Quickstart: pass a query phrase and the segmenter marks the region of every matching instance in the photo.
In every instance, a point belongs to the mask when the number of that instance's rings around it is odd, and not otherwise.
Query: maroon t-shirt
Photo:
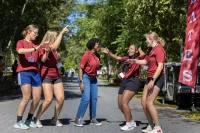
[[[97,54],[90,52],[92,51],[88,51],[84,53],[81,59],[80,64],[80,68],[84,70],[82,71],[86,73],[91,77],[96,77],[97,75],[97,71],[100,67],[100,56]]]
[[[40,73],[42,78],[58,78],[59,76],[57,65],[58,61],[58,54],[56,50],[54,50],[50,51],[50,52],[46,61],[47,62],[41,62],[40,67]],[[44,54],[45,54],[45,50],[46,44],[44,44],[39,51],[39,56],[41,60]]]
[[[134,63],[130,64],[128,69],[126,73],[125,71],[125,75],[124,78],[128,78],[133,77],[139,78],[139,73],[140,65],[136,64],[137,63]],[[122,62],[126,60],[127,59],[129,58],[126,56],[122,56],[120,62]],[[143,59],[139,57],[138,57],[135,59]]]
[[[146,54],[145,60],[148,61],[148,68],[147,72],[148,74],[148,78],[153,77],[155,72],[158,66],[159,61],[160,63],[164,63],[166,58],[166,53],[164,49],[161,45],[158,45],[156,46],[152,49],[151,49],[147,55]],[[162,69],[162,74],[164,74],[164,69]]]
[[[36,51],[33,52],[24,54],[19,54],[19,60],[17,68],[17,70],[15,71],[19,72],[23,71],[32,70],[39,71],[38,64],[38,52]],[[21,48],[32,48],[38,46],[32,42],[28,42],[24,40],[20,40],[17,42],[16,49],[17,50]],[[27,61],[31,58],[34,59],[34,62],[31,62]]]

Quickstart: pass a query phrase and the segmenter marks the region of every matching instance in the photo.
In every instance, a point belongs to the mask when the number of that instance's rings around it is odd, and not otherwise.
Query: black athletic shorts
[[[45,78],[41,81],[44,83],[49,83],[54,84],[61,83],[63,81],[59,78]]]
[[[135,77],[130,77],[132,78],[124,79],[122,80],[119,91],[118,90],[118,94],[122,94],[124,91],[125,90],[129,90],[134,92],[137,93],[139,89],[140,85],[140,80],[139,79]]]
[[[162,89],[164,85],[164,75],[163,74],[159,76],[156,80],[154,84],[155,85],[159,88]],[[145,85],[146,83],[146,85],[150,82],[151,78],[147,78]]]

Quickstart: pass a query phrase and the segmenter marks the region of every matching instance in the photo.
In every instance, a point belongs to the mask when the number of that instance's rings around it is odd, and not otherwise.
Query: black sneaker
[[[91,118],[90,123],[90,124],[95,125],[101,126],[103,124],[99,122],[98,122],[96,118]]]
[[[80,127],[84,127],[83,126],[81,118],[77,117],[76,118],[74,124],[74,126]]]

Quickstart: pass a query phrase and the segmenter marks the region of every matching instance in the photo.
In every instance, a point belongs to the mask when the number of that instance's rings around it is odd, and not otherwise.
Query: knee
[[[121,104],[122,108],[123,108],[127,106],[128,104],[128,103],[124,101],[123,100]]]
[[[57,100],[59,104],[63,104],[64,100],[64,95],[63,97],[59,97]]]
[[[153,106],[153,102],[152,101],[148,101],[146,105],[147,108],[149,108]]]
[[[46,98],[44,101],[44,102],[46,105],[50,105],[52,103],[52,99],[54,98]]]
[[[40,96],[35,96],[33,99],[33,100],[35,103],[39,103],[40,99]]]
[[[30,102],[30,97],[23,97],[22,101],[26,104],[28,104],[29,100]]]
[[[142,100],[141,103],[141,105],[144,107],[142,108],[146,108],[146,101]]]

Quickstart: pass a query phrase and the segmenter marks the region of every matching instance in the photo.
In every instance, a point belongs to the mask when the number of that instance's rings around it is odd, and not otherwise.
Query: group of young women
[[[40,120],[41,115],[44,113],[52,101],[53,97],[53,94],[55,94],[56,100],[55,112],[50,124],[58,126],[63,126],[61,122],[58,119],[58,117],[62,108],[64,100],[64,88],[58,70],[62,66],[58,65],[58,54],[57,49],[60,45],[63,34],[69,31],[67,27],[63,28],[59,35],[57,35],[57,32],[52,30],[47,31],[40,45],[37,45],[34,41],[38,35],[39,28],[35,25],[28,25],[23,32],[24,39],[18,41],[16,46],[16,50],[19,55],[19,60],[17,68],[18,76],[18,83],[21,87],[22,95],[23,96],[18,108],[17,116],[17,120],[13,127],[23,129],[28,129],[31,127],[35,128],[38,127],[42,127]],[[26,107],[30,100],[32,95],[32,101],[28,115],[28,116],[25,122],[22,119]],[[33,116],[36,109],[40,101],[42,90],[44,94],[44,101],[40,106],[34,121]]]
[[[91,124],[102,125],[96,118],[97,96],[98,88],[96,76],[97,76],[97,71],[100,67],[100,57],[97,52],[100,50],[106,54],[110,56],[116,60],[122,63],[122,70],[119,75],[122,79],[120,87],[118,94],[118,104],[119,108],[124,115],[127,123],[120,128],[124,131],[134,130],[137,125],[132,116],[131,111],[129,106],[129,102],[138,91],[140,86],[139,75],[139,70],[141,65],[148,65],[147,73],[148,73],[146,82],[143,90],[142,101],[142,105],[147,119],[149,124],[142,132],[149,133],[163,133],[160,123],[159,123],[157,111],[155,107],[154,102],[160,90],[164,84],[164,64],[166,56],[165,51],[163,47],[166,43],[154,32],[150,32],[145,34],[146,42],[149,49],[147,55],[140,49],[142,48],[137,48],[133,43],[129,47],[127,56],[118,56],[109,51],[107,48],[101,48],[101,41],[97,38],[93,38],[88,41],[87,46],[88,50],[83,55],[81,59],[79,68],[80,89],[82,92],[82,97],[77,113],[74,125],[79,127],[83,127],[82,119],[86,111],[88,104],[90,105],[89,111],[90,113]]]
[[[83,126],[82,120],[89,104],[90,106],[89,110],[90,116],[90,124],[98,125],[102,125],[96,118],[96,114],[98,90],[98,86],[96,77],[97,75],[97,71],[100,67],[100,57],[98,53],[100,50],[114,59],[122,63],[122,72],[119,74],[122,80],[118,94],[118,104],[119,108],[124,115],[127,123],[121,127],[121,130],[126,131],[135,129],[137,125],[132,116],[130,111],[129,102],[138,91],[140,86],[139,75],[139,70],[141,65],[148,65],[147,73],[148,73],[146,82],[143,90],[142,101],[143,109],[149,124],[146,129],[141,130],[146,133],[161,133],[163,132],[158,119],[157,111],[155,107],[154,102],[164,84],[164,71],[163,71],[166,54],[163,47],[165,43],[155,32],[150,32],[145,35],[147,45],[149,48],[147,55],[139,48],[132,44],[129,47],[127,56],[118,56],[109,51],[107,48],[102,48],[100,39],[96,38],[90,39],[86,45],[88,49],[83,55],[80,62],[79,71],[79,79],[80,89],[82,93],[82,97],[78,109],[74,125],[79,127]],[[51,30],[47,31],[40,45],[35,44],[34,41],[38,35],[38,27],[34,25],[28,25],[23,32],[24,39],[17,42],[16,49],[19,55],[19,60],[17,69],[18,75],[18,83],[21,87],[23,98],[18,107],[17,120],[14,126],[15,128],[26,129],[40,127],[44,127],[40,121],[40,117],[47,109],[51,103],[55,93],[56,101],[55,111],[51,121],[51,125],[62,126],[64,125],[57,119],[60,113],[64,102],[64,87],[57,68],[61,67],[58,62],[59,57],[56,49],[59,47],[63,34],[69,31],[66,26],[57,36],[57,32]],[[23,114],[28,103],[31,97],[31,94],[33,99],[31,105],[28,116],[25,122],[22,119]],[[44,94],[44,100],[40,106],[35,118],[33,119],[34,113],[39,103],[42,91]]]

